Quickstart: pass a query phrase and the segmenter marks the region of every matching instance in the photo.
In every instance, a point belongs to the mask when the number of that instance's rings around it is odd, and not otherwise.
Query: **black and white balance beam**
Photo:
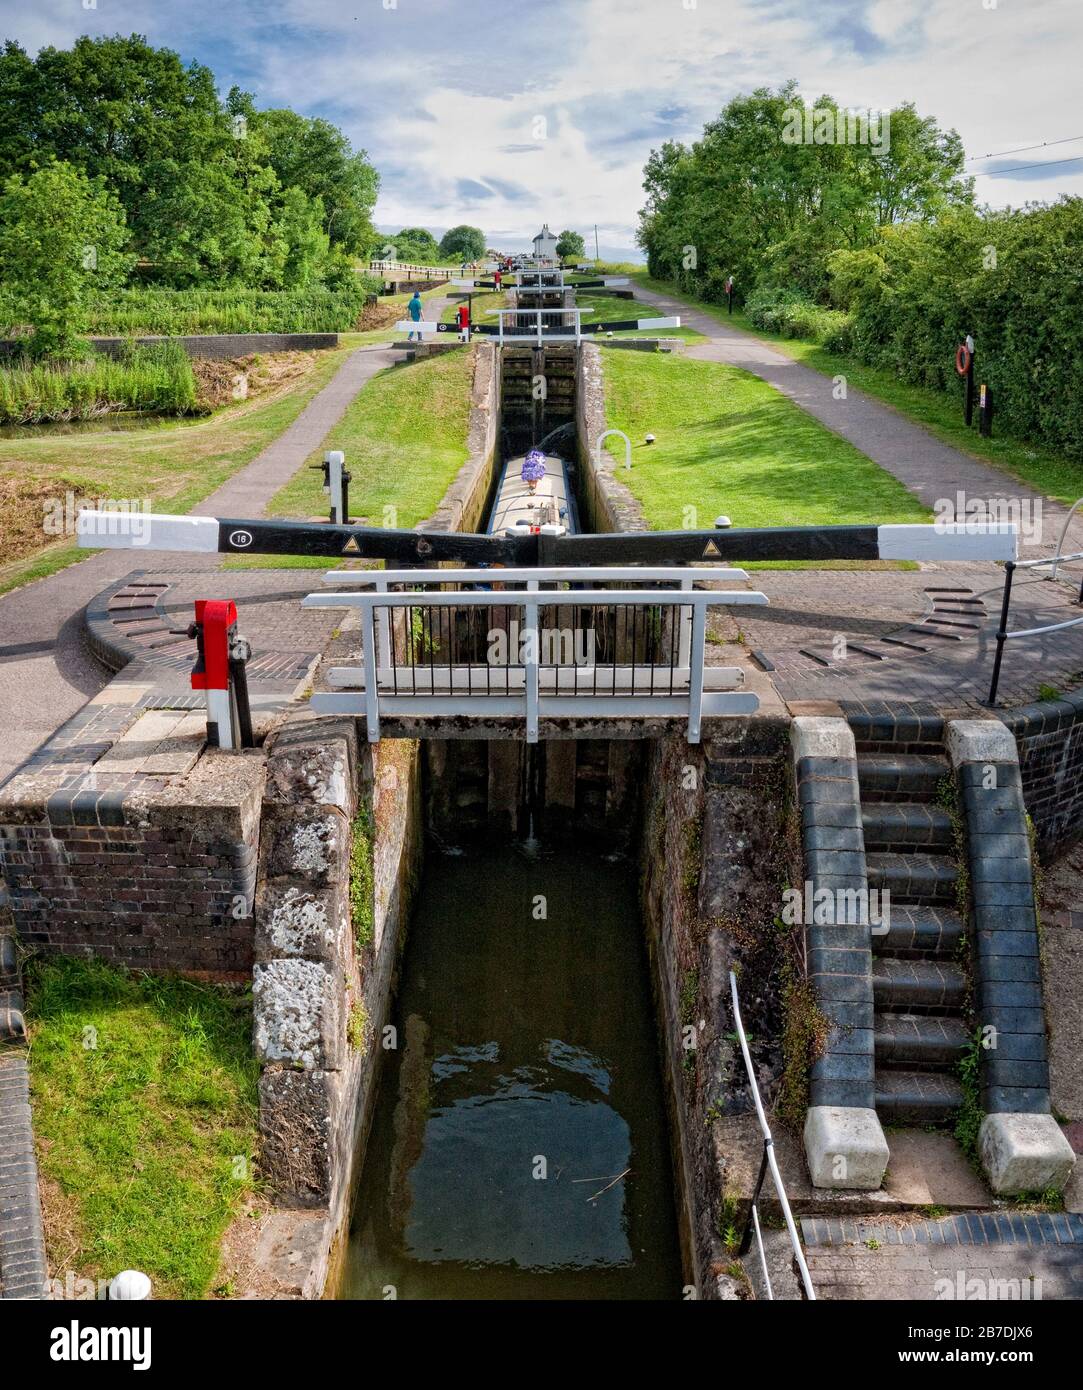
[[[957,562],[1004,561],[1017,558],[1017,530],[1013,523],[973,521],[919,525],[797,527],[548,536],[495,536],[455,532],[402,530],[321,523],[214,518],[83,509],[77,516],[77,534],[79,547],[198,553],[307,555],[336,559],[342,556],[410,563],[446,561],[485,565],[684,564],[723,561],[796,560],[895,560]]]

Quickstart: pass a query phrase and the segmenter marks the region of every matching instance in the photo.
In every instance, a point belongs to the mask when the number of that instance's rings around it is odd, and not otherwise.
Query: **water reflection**
[[[682,1281],[652,1006],[636,902],[634,865],[579,853],[549,855],[533,846],[531,858],[507,849],[457,857],[430,853],[406,953],[395,1015],[399,1046],[387,1055],[341,1288],[342,1297],[457,1298],[680,1298]]]

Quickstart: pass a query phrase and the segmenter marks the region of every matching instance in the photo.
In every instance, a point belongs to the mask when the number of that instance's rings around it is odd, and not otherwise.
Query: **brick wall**
[[[1059,700],[1037,703],[1001,713],[1000,717],[1013,734],[1018,747],[1024,799],[1035,828],[1040,855],[1044,861],[1050,859],[1083,836],[1083,692],[1076,692]]]
[[[208,751],[179,786],[149,778],[120,787],[56,790],[51,777],[38,773],[15,777],[0,794],[0,867],[9,895],[14,926],[25,947],[48,954],[92,954],[118,965],[222,977],[247,973],[253,964],[252,921],[263,755],[256,750],[243,756]]]

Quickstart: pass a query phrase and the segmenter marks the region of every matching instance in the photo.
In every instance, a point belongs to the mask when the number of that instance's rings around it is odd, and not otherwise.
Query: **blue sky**
[[[828,91],[846,106],[880,109],[907,99],[961,133],[969,156],[1000,155],[971,162],[970,171],[1001,171],[977,182],[979,196],[998,206],[1083,192],[1083,140],[1011,154],[1024,147],[1083,135],[1077,97],[1083,40],[1083,0],[534,0],[179,0],[0,0],[1,33],[35,52],[42,44],[68,45],[80,34],[140,33],[212,68],[224,93],[234,82],[255,93],[259,105],[286,105],[335,120],[374,159],[383,179],[376,220],[383,229],[418,223],[439,230],[459,220],[483,226],[491,245],[523,246],[544,220],[592,235],[597,222],[602,254],[631,254],[643,163],[651,148],[666,139],[691,140],[729,98],[741,91],[795,77],[809,98]]]

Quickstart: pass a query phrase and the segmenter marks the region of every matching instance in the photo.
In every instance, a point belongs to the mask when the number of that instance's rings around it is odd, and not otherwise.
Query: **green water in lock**
[[[409,934],[393,1017],[398,1047],[387,1052],[337,1296],[354,1299],[678,1299],[684,1284],[653,1006],[636,894],[637,866],[629,860],[609,861],[581,849],[548,853],[510,846],[453,856],[431,848]]]

